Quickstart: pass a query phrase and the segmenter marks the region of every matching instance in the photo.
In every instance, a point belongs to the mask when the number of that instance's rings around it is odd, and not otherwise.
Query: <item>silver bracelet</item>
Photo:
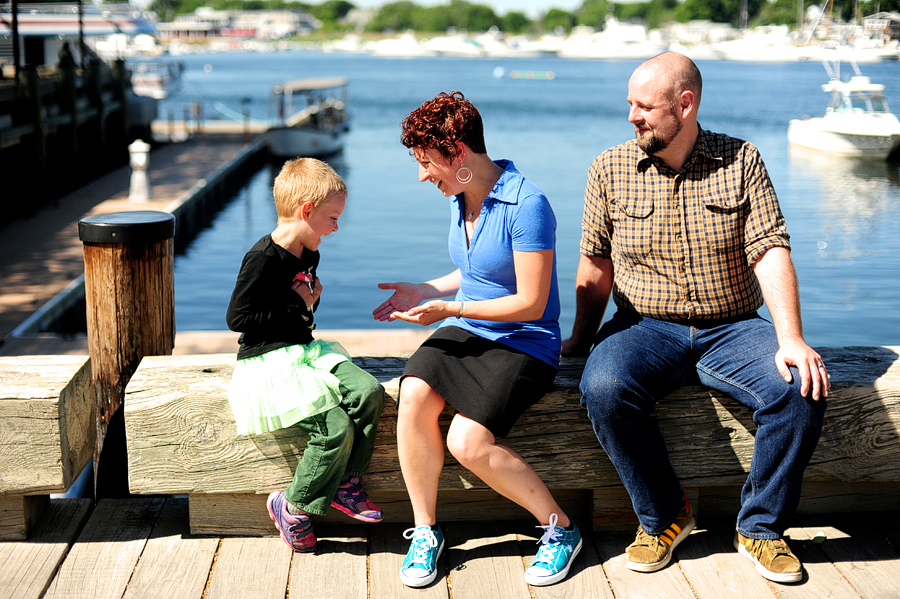
[[[457,318],[462,318],[463,314],[464,307],[464,303],[462,300],[460,303],[460,306]]]

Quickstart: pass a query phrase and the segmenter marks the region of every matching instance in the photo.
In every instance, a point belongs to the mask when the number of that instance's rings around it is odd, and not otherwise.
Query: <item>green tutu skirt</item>
[[[307,345],[294,345],[270,351],[261,355],[237,361],[228,391],[228,397],[239,435],[258,434],[285,428],[301,420],[338,406],[341,400],[340,381],[330,372],[336,365],[351,358],[339,343],[315,340]]]

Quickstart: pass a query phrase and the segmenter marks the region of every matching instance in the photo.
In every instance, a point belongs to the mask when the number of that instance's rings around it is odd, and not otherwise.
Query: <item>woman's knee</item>
[[[480,462],[486,454],[486,450],[495,440],[492,434],[482,425],[470,420],[456,416],[452,422],[447,434],[447,448],[457,461],[466,468],[471,470],[471,466]]]
[[[412,420],[438,418],[445,406],[445,401],[433,388],[424,381],[415,377],[406,377],[402,380],[399,392],[398,420]]]

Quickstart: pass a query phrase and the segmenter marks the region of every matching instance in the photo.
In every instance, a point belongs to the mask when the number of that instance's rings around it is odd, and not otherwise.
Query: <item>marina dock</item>
[[[191,536],[184,497],[148,496],[127,499],[56,499],[28,541],[0,541],[0,598],[83,597],[166,598],[324,598],[393,599],[399,597],[494,598],[607,598],[664,597],[668,599],[775,598],[895,598],[900,596],[900,512],[799,516],[788,534],[793,549],[804,563],[806,574],[799,584],[783,585],[766,582],[732,546],[733,520],[698,515],[698,528],[677,550],[672,564],[655,574],[639,574],[625,569],[623,551],[634,535],[590,533],[590,521],[579,519],[586,540],[568,578],[557,586],[528,587],[521,576],[537,549],[534,522],[444,522],[447,544],[436,582],[422,590],[402,586],[397,573],[409,542],[401,537],[406,524],[360,525],[332,513],[316,528],[321,547],[316,555],[292,553],[278,537],[246,537]],[[0,355],[87,354],[87,337],[46,334],[13,335],[27,319],[75,281],[83,271],[82,247],[76,225],[86,215],[129,210],[166,210],[246,149],[242,133],[218,134],[200,132],[187,141],[155,148],[150,155],[151,201],[139,204],[128,201],[130,169],[124,166],[44,208],[0,228]],[[354,354],[402,353],[416,348],[424,336],[419,331],[316,331],[319,337],[338,339]],[[236,352],[236,334],[225,332],[176,332],[175,354]]]

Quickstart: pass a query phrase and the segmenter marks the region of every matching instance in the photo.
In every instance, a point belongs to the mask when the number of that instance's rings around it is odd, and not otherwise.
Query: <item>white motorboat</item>
[[[884,93],[884,85],[872,83],[869,77],[862,76],[857,65],[852,63],[855,73],[848,81],[841,81],[838,62],[834,66],[824,63],[831,76],[831,81],[822,85],[822,90],[829,94],[830,100],[824,116],[790,120],[788,128],[788,138],[791,144],[833,154],[868,158],[885,159],[900,145],[900,121],[889,110]]]
[[[344,136],[349,129],[349,120],[346,109],[348,82],[345,78],[331,78],[312,78],[283,82],[272,89],[272,101],[276,116],[275,122],[266,132],[269,154],[278,157],[325,157],[343,150]]]
[[[647,59],[666,51],[668,47],[668,43],[659,38],[656,30],[651,36],[644,25],[620,22],[610,15],[606,18],[604,30],[596,32],[590,27],[577,26],[559,49],[558,56],[565,58],[602,59]]]
[[[132,89],[135,95],[151,97],[160,101],[177,92],[181,89],[181,76],[184,66],[182,62],[158,61],[151,62],[138,62],[128,63],[131,73],[131,79]]]

